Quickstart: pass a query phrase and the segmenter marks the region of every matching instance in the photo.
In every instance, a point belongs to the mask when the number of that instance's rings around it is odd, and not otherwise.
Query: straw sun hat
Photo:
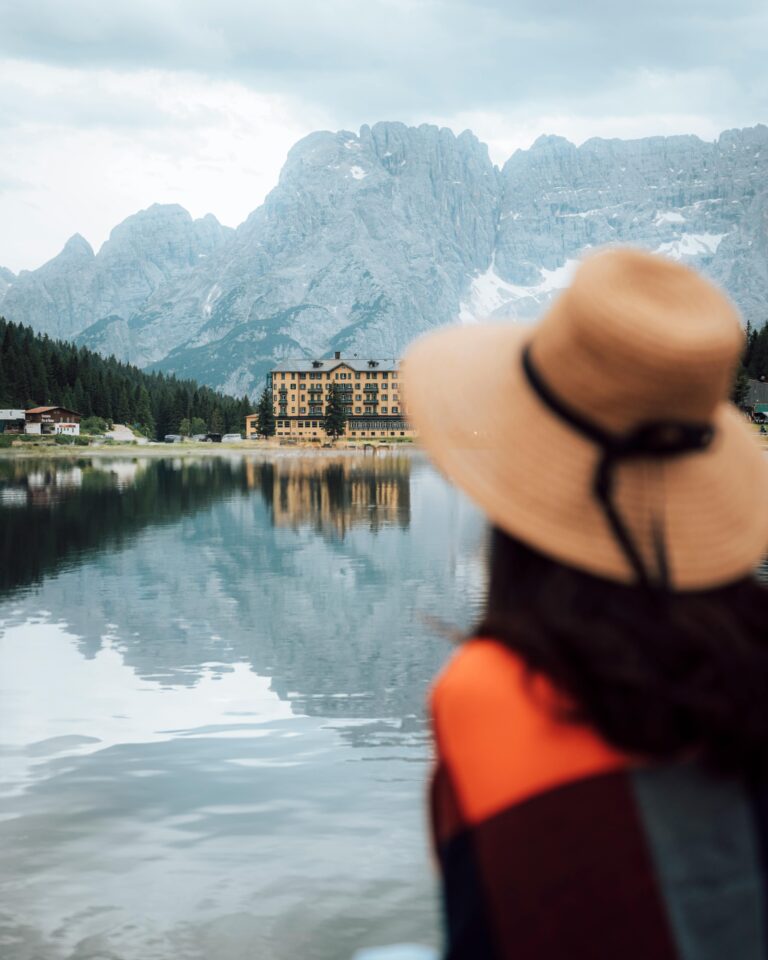
[[[439,468],[474,500],[497,526],[561,562],[611,580],[684,590],[707,589],[733,581],[753,571],[768,548],[768,464],[751,429],[727,399],[744,340],[737,312],[722,293],[694,271],[666,259],[630,249],[614,249],[590,256],[581,264],[572,283],[535,327],[490,324],[445,328],[422,337],[408,351],[403,366],[406,407],[426,449]]]

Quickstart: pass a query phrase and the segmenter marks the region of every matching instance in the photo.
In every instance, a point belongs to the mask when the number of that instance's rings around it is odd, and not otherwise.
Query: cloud
[[[292,144],[316,126],[326,126],[327,117],[284,96],[259,94],[233,81],[213,81],[203,76],[152,70],[130,72],[54,67],[8,61],[0,63],[0,114],[3,140],[13,143],[13,150],[0,151],[0,222],[13,224],[13,231],[0,231],[0,264],[15,270],[34,267],[55,255],[72,232],[81,232],[97,249],[117,222],[154,202],[179,202],[197,217],[210,211],[232,226],[241,222],[275,184],[278,172]],[[6,182],[17,189],[1,190]]]
[[[403,116],[407,110],[452,111],[499,108],[531,99],[568,102],[601,86],[620,85],[638,70],[685,72],[721,67],[733,76],[742,94],[767,103],[757,80],[766,74],[763,39],[768,33],[768,10],[762,0],[680,0],[675,4],[654,0],[635,5],[596,0],[579,3],[524,0],[321,0],[282,0],[215,0],[138,0],[105,4],[100,0],[41,0],[34,4],[12,3],[13,13],[5,17],[0,54],[69,66],[193,71],[237,81],[256,89],[289,93],[342,115]]]

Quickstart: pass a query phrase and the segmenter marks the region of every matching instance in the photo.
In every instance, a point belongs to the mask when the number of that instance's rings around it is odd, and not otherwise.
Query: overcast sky
[[[468,127],[487,143],[494,161],[501,164],[514,149],[527,146],[541,133],[559,133],[579,143],[591,136],[624,137],[691,132],[710,140],[724,129],[768,121],[768,7],[766,0],[579,0],[185,0],[0,0],[0,266],[32,269],[57,253],[70,234],[81,232],[97,249],[117,221],[154,202],[179,202],[196,217],[212,211],[225,224],[238,225],[274,185],[288,148],[300,137],[318,128],[357,130],[361,124],[385,120],[439,123],[459,132]]]

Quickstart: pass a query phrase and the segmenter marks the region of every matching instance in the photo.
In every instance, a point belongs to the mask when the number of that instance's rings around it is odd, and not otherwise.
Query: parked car
[[[201,442],[206,442],[208,438],[206,434],[196,434],[190,438],[194,441]]]
[[[768,417],[765,413],[759,412],[753,413],[753,421],[756,423],[763,424],[768,423]]]
[[[231,433],[227,434],[224,434],[222,438],[222,443],[242,442],[242,438],[241,434],[237,433]]]
[[[164,436],[164,443],[182,443],[182,436],[178,434],[169,434]]]

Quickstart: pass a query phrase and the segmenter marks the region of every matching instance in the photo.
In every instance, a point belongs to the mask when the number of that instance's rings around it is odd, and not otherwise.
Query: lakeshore
[[[355,454],[395,453],[409,455],[421,450],[418,444],[411,441],[391,443],[368,443],[343,441],[326,447],[311,442],[287,444],[272,440],[256,441],[246,441],[228,444],[190,441],[181,443],[97,443],[86,445],[62,445],[45,442],[21,442],[6,448],[0,448],[0,459],[41,459],[64,460],[97,457],[169,458],[189,458],[230,456],[236,454],[279,456],[309,455],[322,457]]]

